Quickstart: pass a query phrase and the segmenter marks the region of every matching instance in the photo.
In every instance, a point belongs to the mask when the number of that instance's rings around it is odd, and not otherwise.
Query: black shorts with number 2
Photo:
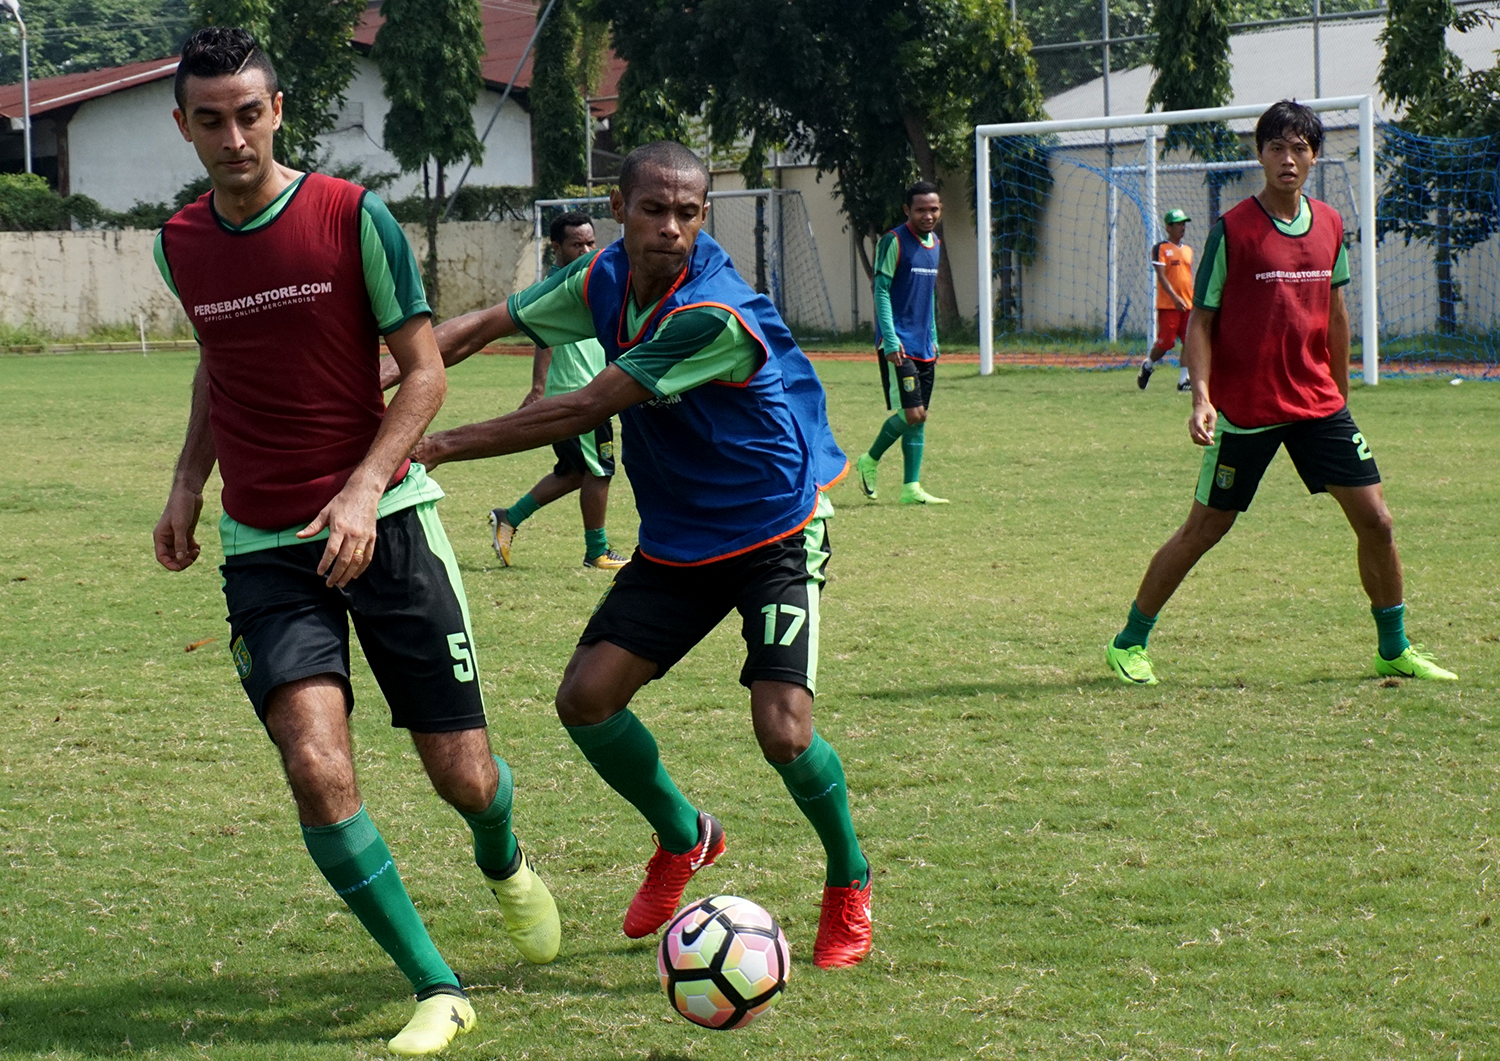
[[[483,727],[485,718],[463,593],[453,552],[430,501],[378,519],[373,562],[343,589],[328,587],[316,570],[327,544],[321,540],[228,556],[221,569],[231,628],[231,654],[245,690],[263,724],[269,695],[279,685],[318,675],[333,675],[342,680],[351,712],[349,625],[351,619],[368,663],[388,703],[392,725],[418,732],[445,732]]]
[[[1214,443],[1204,452],[1195,499],[1211,509],[1247,512],[1261,478],[1280,447],[1284,446],[1310,494],[1325,492],[1327,486],[1362,487],[1382,482],[1368,444],[1346,407],[1330,416],[1254,429],[1237,428],[1220,413]]]

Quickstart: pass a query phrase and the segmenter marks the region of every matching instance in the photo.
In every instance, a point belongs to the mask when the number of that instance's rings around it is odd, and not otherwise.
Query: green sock
[[[920,422],[910,426],[909,430],[901,438],[904,467],[904,484],[919,483],[924,449],[925,423]]]
[[[499,771],[497,791],[489,807],[478,813],[458,812],[470,826],[473,835],[475,862],[486,875],[500,880],[512,866],[518,848],[511,827],[511,816],[513,801],[513,775],[507,763],[497,756],[493,756]]]
[[[324,876],[379,945],[386,951],[411,982],[414,993],[439,985],[458,985],[457,977],[439,954],[403,885],[388,848],[363,806],[354,816],[329,826],[303,827],[303,837],[310,855]]]
[[[541,507],[535,500],[529,492],[520,498],[517,502],[506,511],[506,521],[513,527],[518,527]]]
[[[1134,646],[1145,647],[1152,629],[1156,621],[1156,617],[1148,617],[1138,609],[1134,601],[1132,601],[1126,627],[1114,639],[1114,647],[1122,649]]]
[[[585,528],[586,559],[592,560],[608,551],[608,542],[606,529],[602,527],[595,529]]]
[[[875,441],[868,450],[868,455],[878,462],[887,450],[899,439],[903,436],[908,425],[901,414],[897,413],[890,416],[882,425]]]
[[[778,772],[797,805],[813,826],[824,846],[828,858],[826,884],[845,888],[857,881],[861,888],[868,881],[869,866],[858,845],[848,807],[845,777],[839,756],[826,741],[815,733],[809,748],[788,764],[770,763]]]
[[[652,734],[628,708],[601,723],[589,726],[565,727],[569,735],[604,781],[641,812],[656,832],[662,847],[672,853],[687,853],[699,843],[698,811],[680,792],[660,762],[658,747]]]
[[[1404,615],[1405,605],[1404,603],[1383,609],[1371,608],[1377,628],[1379,643],[1378,651],[1383,659],[1393,660],[1410,646],[1410,642],[1404,630]]]

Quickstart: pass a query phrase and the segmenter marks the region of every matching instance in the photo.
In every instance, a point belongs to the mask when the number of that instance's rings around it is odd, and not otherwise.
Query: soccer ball
[[[745,1026],[772,1006],[783,991],[791,965],[787,941],[776,919],[759,905],[738,896],[719,895],[696,902],[678,912],[665,931],[658,952],[658,972],[669,1001],[677,1012],[697,1025],[716,1030],[728,1030]]]

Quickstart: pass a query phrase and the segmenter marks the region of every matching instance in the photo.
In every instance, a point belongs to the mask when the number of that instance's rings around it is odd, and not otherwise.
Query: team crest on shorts
[[[602,442],[598,447],[599,457],[604,460],[612,460],[614,456],[614,445],[612,441]]]
[[[239,677],[242,681],[247,679],[251,673],[253,664],[251,656],[244,642],[243,636],[236,638],[231,647],[231,655]]]
[[[1215,485],[1222,490],[1228,490],[1232,488],[1235,480],[1235,469],[1221,464],[1216,467]]]
[[[902,389],[907,392],[914,392],[917,381],[915,377],[904,377],[902,380]]]

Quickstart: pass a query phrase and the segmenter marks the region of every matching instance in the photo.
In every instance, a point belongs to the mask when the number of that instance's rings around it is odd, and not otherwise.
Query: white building
[[[170,202],[185,184],[202,176],[202,167],[174,124],[172,89],[176,57],[32,81],[33,167],[64,194],[85,194],[110,209],[124,210],[138,203]],[[486,56],[482,66],[486,86],[473,108],[476,129],[481,135],[494,117],[482,164],[475,166],[467,181],[475,185],[531,185],[533,177],[528,89],[532,78],[530,57],[517,75],[516,66],[535,27],[535,13],[519,5],[483,7]],[[367,55],[382,22],[377,4],[372,4],[352,43],[360,55],[334,128],[322,141],[333,166],[359,165],[366,174],[397,172],[400,167],[383,145],[382,126],[389,108],[378,71]],[[23,170],[21,85],[0,86],[0,173]],[[403,174],[384,194],[399,199],[422,189],[422,173]],[[611,97],[623,64],[613,63],[599,94]],[[516,83],[497,116],[496,111],[512,75]],[[599,118],[613,110],[613,103],[594,108]]]

